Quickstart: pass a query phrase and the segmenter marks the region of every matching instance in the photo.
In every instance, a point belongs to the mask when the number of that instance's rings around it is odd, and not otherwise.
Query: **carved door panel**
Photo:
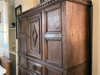
[[[45,68],[45,74],[43,75],[67,75],[67,71],[63,69],[49,65],[46,65]]]
[[[20,52],[26,54],[26,18],[22,18],[18,19],[18,52]]]
[[[66,60],[63,61],[63,55],[65,56],[67,55],[63,54],[64,49],[63,48],[63,42],[64,44],[63,39],[64,39],[63,34],[62,18],[62,5],[60,4],[56,4],[58,5],[55,5],[46,9],[41,12],[43,12],[42,16],[43,16],[42,22],[43,21],[42,23],[43,27],[43,34],[42,32],[43,36],[43,60],[50,64],[52,64],[58,66],[63,67],[63,62],[66,61]]]
[[[27,39],[27,44],[28,52],[27,50],[28,55],[41,59],[42,58],[41,53],[42,55],[41,41],[41,14],[37,14],[37,15],[27,18],[27,22],[28,24],[27,25],[28,29],[27,34],[28,38]]]

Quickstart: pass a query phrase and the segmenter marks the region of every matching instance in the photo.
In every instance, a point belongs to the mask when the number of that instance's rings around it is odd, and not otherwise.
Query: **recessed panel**
[[[19,55],[19,63],[22,67],[26,68],[26,58],[24,57]]]
[[[46,31],[55,31],[60,32],[61,30],[61,12],[60,8],[58,9],[57,9],[47,12],[47,28],[48,30]]]
[[[29,47],[30,51],[39,51],[39,25],[37,25],[37,22],[34,22],[30,24],[30,29],[29,27],[30,31],[29,29],[30,33],[29,32],[30,35],[30,49]]]
[[[21,20],[20,23],[20,32],[21,34],[25,33],[25,20]]]
[[[61,64],[62,62],[62,52],[61,45],[61,41],[48,41],[48,51],[47,49],[48,53],[48,60],[53,61],[53,62]]]
[[[28,54],[34,56],[35,57],[39,57],[38,55],[40,52],[40,48],[39,50],[40,42],[39,44],[40,40],[39,29],[39,24],[36,23],[38,22],[32,22],[34,23],[30,23],[29,30],[30,37],[29,40],[29,49]]]
[[[25,54],[26,54],[26,38],[24,37],[20,38],[18,40],[18,46],[19,44],[18,48],[18,52]]]
[[[20,43],[21,51],[25,52],[25,50],[26,44],[25,46],[26,42],[25,38],[21,38]]]

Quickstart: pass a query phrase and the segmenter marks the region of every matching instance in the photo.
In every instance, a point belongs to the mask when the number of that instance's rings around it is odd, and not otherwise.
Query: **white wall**
[[[93,47],[92,54],[92,75],[100,75],[100,0],[92,0],[93,4],[93,38],[92,49]]]
[[[3,25],[3,1],[0,1],[0,8],[1,16],[2,20],[1,18],[0,29],[0,46],[4,46],[4,38]]]
[[[23,12],[33,7],[33,0],[28,0],[30,1],[26,0],[23,0],[23,3],[22,8]]]
[[[9,58],[9,28],[8,15],[8,2],[3,1],[3,24],[5,33],[4,34],[4,46],[5,56]]]
[[[18,5],[22,5],[22,12],[27,11],[25,10],[31,9],[34,5],[35,7],[36,3],[40,3],[40,0],[15,0],[15,7],[20,6]]]

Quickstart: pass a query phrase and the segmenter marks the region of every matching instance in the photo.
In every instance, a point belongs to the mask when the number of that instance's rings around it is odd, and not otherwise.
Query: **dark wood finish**
[[[21,74],[21,70],[23,70],[23,73],[25,73],[27,75],[35,75],[29,72],[25,69],[23,68],[19,65],[18,64],[18,68],[19,72],[18,70],[18,75],[19,75],[24,75],[22,74]]]
[[[24,56],[19,55],[19,60],[18,65],[19,63],[22,67],[27,68],[27,58],[23,57]]]
[[[61,17],[62,17],[61,12],[61,8],[62,8],[61,4],[57,4],[57,5],[52,6],[48,8],[47,8],[43,11],[43,15],[41,16],[45,17],[42,22],[43,22],[42,26],[43,30],[42,32],[43,36],[43,49],[44,55],[43,53],[44,57],[43,56],[44,61],[46,61],[48,63],[57,65],[58,66],[62,66],[62,54],[63,56],[62,52],[63,54],[62,49],[62,42],[63,44],[62,39],[62,30],[61,32],[62,28],[62,24],[61,20],[62,22]]]
[[[59,73],[60,72],[65,75],[69,74],[73,71],[77,73],[77,75],[81,75],[82,74],[83,75],[88,74],[86,75],[90,75],[90,71],[91,73],[90,68],[91,62],[84,63],[77,66],[71,69],[66,70],[62,68],[58,67],[55,66],[42,61],[35,58],[30,57],[22,54],[20,53],[18,54],[26,58],[32,62],[33,64],[35,61],[35,65],[37,63],[42,65],[42,73],[43,75],[47,75],[48,74],[48,70],[47,72],[48,68],[53,69],[54,72],[52,73],[56,72],[54,73],[58,72]],[[26,69],[26,70],[23,68],[19,65],[19,68],[20,66],[23,70],[24,69],[25,72],[29,73],[29,75],[37,74],[33,71],[29,70]],[[78,73],[78,70],[82,72]],[[85,74],[83,73],[86,72]],[[27,64],[28,64],[28,63],[27,62]],[[73,73],[72,72],[72,74],[73,74]]]
[[[28,29],[27,34],[27,45],[28,53],[27,51],[28,55],[39,58],[40,60],[42,58],[41,53],[42,55],[42,51],[41,40],[41,16],[42,18],[41,14],[37,14],[35,15],[34,15],[30,17],[27,18],[28,22],[27,20],[27,29],[28,27],[27,31]]]
[[[45,67],[45,74],[43,75],[67,75],[67,71],[63,69],[57,67],[47,64]]]
[[[27,75],[27,71],[26,73],[23,69],[19,68],[18,75]]]
[[[18,47],[18,51],[22,53],[26,54],[26,18],[21,18],[19,19],[18,20],[18,45],[19,43]]]
[[[16,17],[19,18],[32,14],[35,13],[40,10],[42,10],[47,7],[51,6],[55,4],[60,3],[64,1],[66,1],[78,4],[86,6],[89,6],[89,8],[92,4],[91,0],[49,0],[47,1],[42,3],[29,10],[24,12]],[[23,16],[23,14],[24,14],[24,15]]]
[[[19,68],[21,68],[23,73],[30,75],[90,75],[90,54],[89,37],[90,39],[89,30],[89,25],[90,15],[89,17],[90,11],[89,13],[90,5],[89,1],[81,1],[77,0],[72,1],[68,0],[49,0],[45,2],[44,2],[41,4],[19,15],[18,14],[19,30],[19,47],[18,53],[19,57]],[[21,71],[18,72],[21,73]]]
[[[43,66],[40,64],[36,62],[29,60],[28,61],[28,71],[38,75],[42,75],[43,70]]]

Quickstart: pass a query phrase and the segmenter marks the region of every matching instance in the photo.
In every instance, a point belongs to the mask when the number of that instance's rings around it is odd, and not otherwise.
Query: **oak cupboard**
[[[87,0],[73,0],[75,1],[67,0],[49,0],[45,2],[44,2],[33,8],[17,16],[18,20],[18,42],[19,40],[18,49],[19,61],[18,65],[19,69],[19,75],[90,75],[91,65],[90,55],[91,51],[90,50],[90,46],[89,42],[90,36],[90,12],[91,1]]]

